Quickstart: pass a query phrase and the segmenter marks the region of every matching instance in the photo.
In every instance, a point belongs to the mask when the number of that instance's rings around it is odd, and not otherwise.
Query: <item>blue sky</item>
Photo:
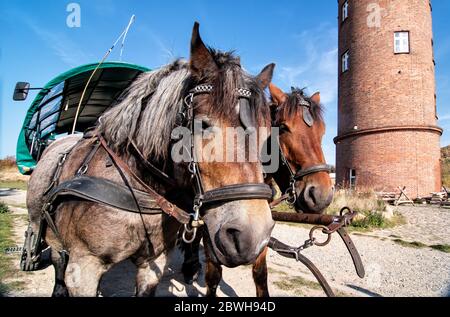
[[[275,62],[277,66],[274,82],[286,90],[291,86],[308,87],[309,94],[320,90],[326,113],[327,132],[323,144],[328,163],[335,163],[335,149],[332,139],[336,136],[337,118],[337,9],[336,0],[309,1],[305,0],[220,0],[216,1],[198,0],[168,0],[160,1],[116,0],[76,1],[54,0],[0,0],[0,125],[0,158],[9,155],[14,155],[16,143],[23,119],[34,93],[30,94],[28,102],[12,102],[12,94],[16,81],[29,81],[34,86],[41,86],[57,75],[71,68],[82,64],[99,61],[125,26],[132,14],[136,14],[137,19],[128,36],[123,60],[156,69],[177,57],[188,57],[191,30],[194,20],[201,23],[201,33],[206,43],[213,47],[225,50],[235,49],[241,57],[244,66],[249,72],[257,74],[268,62]],[[450,77],[450,37],[447,33],[450,27],[450,0],[434,0],[433,5],[436,69],[439,123],[445,130],[441,145],[450,145]],[[66,24],[66,6],[73,1],[81,6],[81,28],[69,28]],[[118,60],[120,49],[116,49],[108,60]]]

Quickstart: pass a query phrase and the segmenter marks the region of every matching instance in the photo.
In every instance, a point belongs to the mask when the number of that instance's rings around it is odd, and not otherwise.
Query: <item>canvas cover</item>
[[[99,64],[95,63],[74,68],[58,76],[45,85],[35,98],[26,114],[18,140],[16,154],[17,165],[21,174],[31,174],[42,152],[49,143],[60,136],[71,133],[77,108],[83,91],[92,73]],[[139,74],[151,70],[142,66],[119,62],[108,62],[101,65],[89,85],[82,103],[76,127],[76,132],[82,132],[96,123],[99,116],[115,102],[117,98],[135,79]]]

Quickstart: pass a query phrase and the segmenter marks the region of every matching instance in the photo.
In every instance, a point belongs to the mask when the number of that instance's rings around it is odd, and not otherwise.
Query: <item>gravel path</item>
[[[430,207],[400,207],[400,211],[407,220],[406,224],[392,229],[352,235],[366,269],[366,276],[363,280],[357,277],[350,257],[344,245],[338,236],[334,236],[330,244],[323,248],[316,247],[305,250],[304,254],[312,260],[319,268],[337,294],[341,296],[450,296],[450,254],[426,247],[420,248],[406,247],[395,242],[395,238],[410,242],[417,241],[428,245],[441,244],[450,244],[449,221],[449,211]],[[269,288],[272,296],[325,296],[306,268],[290,259],[286,259],[270,251],[268,256],[269,276]],[[203,277],[193,285],[184,284],[180,271],[182,255],[176,250],[170,256],[170,261],[157,292],[157,296],[203,296],[206,291]],[[51,266],[42,271],[25,273],[18,271],[19,254],[14,254],[17,272],[13,278],[6,282],[17,281],[22,282],[20,288],[12,293],[11,296],[51,296],[54,270]],[[127,261],[119,264],[106,274],[101,285],[102,296],[133,296],[134,290],[135,267]],[[218,292],[219,296],[255,296],[255,291],[250,267],[242,267],[234,269],[224,269],[223,279]],[[274,229],[273,236],[286,243],[294,245],[300,245],[308,237],[308,228],[279,224]],[[0,199],[15,206],[13,210],[14,214],[24,214],[24,209],[16,206],[24,204],[25,192],[16,191],[10,192],[0,191]],[[21,246],[23,242],[23,233],[26,228],[25,216],[16,216],[15,237],[16,245]]]

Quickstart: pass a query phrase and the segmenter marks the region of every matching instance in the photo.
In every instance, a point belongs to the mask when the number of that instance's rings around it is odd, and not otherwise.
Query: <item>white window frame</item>
[[[410,35],[409,31],[396,31],[398,32],[394,32],[394,53],[397,54],[409,54],[410,52]]]
[[[350,67],[350,54],[348,49],[342,56],[341,59],[341,73],[344,73],[348,71]]]
[[[346,0],[342,6],[341,14],[342,16],[341,21],[344,22],[348,17],[349,10],[347,9],[349,9],[349,5],[348,0],[347,1]]]
[[[356,179],[357,175],[356,174],[356,170],[354,169],[349,169],[349,184],[351,189],[355,189],[356,187]]]

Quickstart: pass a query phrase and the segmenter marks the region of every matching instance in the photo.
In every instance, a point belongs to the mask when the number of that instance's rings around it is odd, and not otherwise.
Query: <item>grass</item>
[[[442,252],[446,253],[450,253],[450,245],[444,244],[431,245],[423,244],[425,243],[415,241],[411,242],[405,241],[401,239],[394,239],[392,241],[404,247],[416,248],[417,249],[429,248]]]
[[[430,248],[443,252],[448,253],[450,253],[450,245],[444,244],[445,245],[438,244],[440,245],[431,245]]]
[[[448,188],[450,188],[450,157],[447,155],[450,155],[450,147],[447,147],[447,153],[443,153],[443,157],[441,166],[442,174],[442,179],[443,185],[447,187]]]
[[[17,169],[15,157],[10,156],[0,160],[0,188],[5,188],[25,190],[27,189],[27,183],[28,177],[21,175]]]
[[[370,213],[363,218],[361,218],[354,220],[350,227],[350,230],[362,232],[366,232],[371,231],[378,229],[383,229],[392,228],[406,223],[404,216],[399,213],[394,213],[393,217],[389,219],[385,218],[381,212],[374,211]]]
[[[285,276],[287,276],[287,273],[284,272],[270,267],[268,267],[268,273],[271,274],[277,274]]]
[[[279,212],[295,212],[295,210],[289,206],[286,202],[284,202],[280,204],[274,208],[274,211]]]
[[[5,214],[10,212],[8,205],[3,202],[0,201],[0,214]]]
[[[383,200],[378,199],[377,195],[371,190],[363,190],[359,191],[349,190],[340,190],[336,192],[332,203],[326,212],[329,214],[338,214],[342,207],[343,206],[348,206],[360,213],[353,221],[350,227],[348,228],[350,232],[369,232],[374,230],[390,228],[407,223],[405,219],[399,212],[394,212],[394,216],[388,219],[383,215],[388,206]]]
[[[13,266],[13,258],[5,253],[5,249],[12,246],[14,242],[11,238],[13,235],[13,216],[9,211],[4,213],[0,213],[0,282],[0,297],[5,296],[8,292],[15,285],[4,283],[5,279],[9,277],[14,273]]]
[[[415,241],[411,242],[405,241],[401,239],[395,239],[392,241],[404,247],[416,248],[419,249],[429,247],[425,244],[420,242]]]
[[[27,190],[27,182],[19,180],[13,181],[5,180],[7,181],[0,181],[0,188],[16,189],[21,190]]]
[[[3,169],[15,168],[16,164],[16,160],[14,156],[7,156],[6,158],[2,159],[0,159],[0,170]]]
[[[384,201],[378,199],[375,193],[371,190],[363,190],[359,191],[349,190],[338,190],[335,194],[332,202],[326,210],[327,214],[338,214],[342,207],[347,206],[351,207],[354,210],[356,210],[365,215],[375,212],[381,213],[385,210],[387,205]]]
[[[312,282],[298,276],[294,276],[296,277],[288,278],[284,278],[283,280],[275,281],[274,283],[279,289],[287,291],[292,291],[297,295],[304,295],[303,291],[305,287],[306,288],[307,288],[315,290],[320,290],[322,289],[320,285],[316,282]]]

